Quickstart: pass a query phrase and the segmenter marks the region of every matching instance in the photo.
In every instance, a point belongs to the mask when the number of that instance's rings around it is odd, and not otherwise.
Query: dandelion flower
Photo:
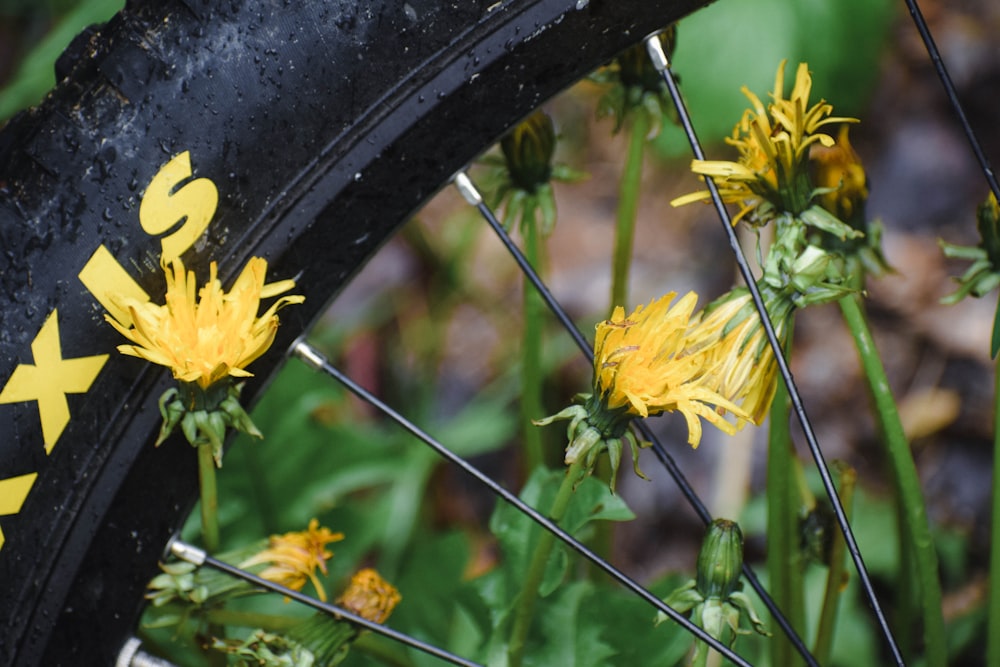
[[[295,590],[301,590],[307,581],[312,581],[320,600],[326,601],[325,589],[316,575],[316,570],[327,572],[326,561],[334,555],[326,549],[326,545],[343,539],[344,535],[319,526],[318,520],[313,518],[305,531],[291,532],[271,537],[267,548],[241,563],[238,567],[245,568],[265,564],[266,568],[259,573],[262,578]]]
[[[699,416],[727,433],[734,433],[734,426],[721,417],[718,410],[730,410],[742,416],[742,411],[705,381],[711,378],[707,364],[711,362],[711,350],[705,349],[689,354],[690,323],[697,296],[692,291],[671,305],[676,294],[672,292],[644,307],[640,306],[626,318],[622,307],[617,307],[610,319],[597,325],[594,362],[595,393],[610,411],[623,410],[631,416],[645,417],[676,410],[685,417],[689,433],[688,442],[695,447],[699,444],[702,432]]]
[[[131,326],[105,314],[105,320],[134,344],[118,346],[119,352],[170,368],[175,379],[207,389],[226,377],[250,377],[246,367],[265,352],[273,342],[278,325],[277,311],[286,305],[301,303],[305,298],[297,295],[283,295],[258,317],[261,300],[285,293],[294,287],[294,281],[286,280],[265,284],[267,261],[256,257],[250,260],[228,293],[223,291],[215,262],[211,262],[209,281],[198,291],[193,271],[186,271],[180,258],[174,258],[169,266],[164,266],[167,285],[165,305],[128,299],[122,302],[133,320]]]
[[[791,94],[787,99],[783,94],[785,60],[778,67],[771,103],[766,107],[756,95],[744,87],[742,91],[750,101],[752,107],[747,109],[726,142],[736,147],[740,156],[737,162],[696,160],[692,161],[692,172],[715,179],[724,202],[740,204],[741,208],[733,223],[745,217],[754,224],[762,224],[784,213],[799,215],[811,206],[814,193],[808,169],[810,147],[816,144],[830,147],[835,143],[833,138],[822,130],[826,125],[858,121],[852,118],[833,117],[831,105],[822,100],[810,106],[811,78],[806,63],[799,64]],[[709,191],[703,190],[676,199],[671,202],[674,206],[710,200]]]

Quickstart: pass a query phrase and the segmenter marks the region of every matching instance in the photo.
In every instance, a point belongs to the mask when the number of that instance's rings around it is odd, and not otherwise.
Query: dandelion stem
[[[858,296],[853,295],[842,298],[839,302],[842,312],[854,339],[875,405],[888,461],[892,470],[897,489],[898,501],[909,544],[900,544],[900,552],[912,551],[917,579],[922,596],[923,636],[926,663],[933,667],[946,665],[946,649],[942,608],[942,597],[938,575],[938,563],[918,475],[886,374],[869,329]]]
[[[628,151],[620,183],[612,273],[611,311],[616,305],[628,309],[628,284],[632,255],[634,232],[641,178],[643,157],[649,125],[648,114],[639,112],[632,115]]]
[[[794,468],[795,454],[790,435],[790,406],[788,394],[783,381],[780,377],[769,419],[769,441],[767,465],[768,548],[767,561],[770,580],[770,592],[775,603],[784,613],[791,626],[801,635],[804,628],[804,613],[802,571],[798,537],[799,509],[801,498]],[[778,638],[773,644],[773,665],[784,667],[792,664],[796,653],[790,642]]]
[[[209,608],[204,611],[204,620],[216,626],[234,626],[248,628],[259,628],[271,633],[285,633],[292,628],[302,623],[303,619],[299,618],[248,611],[220,608]]]
[[[1000,358],[998,358],[995,373],[994,404],[994,429],[993,477],[991,518],[991,539],[988,599],[987,630],[987,649],[986,664],[1000,664]]]
[[[542,320],[543,305],[540,297],[532,284],[525,278],[523,286],[523,334],[521,372],[521,411],[525,460],[528,475],[544,462],[543,441],[543,432],[532,424],[532,420],[545,416],[542,401]],[[541,274],[540,234],[533,206],[524,212],[529,216],[522,221],[525,255],[530,264]]]
[[[829,662],[840,598],[845,585],[846,558],[846,542],[840,531],[834,531],[829,557],[829,564],[825,592],[822,604],[813,654],[821,665]],[[845,508],[845,512],[850,520],[854,489],[856,484],[856,472],[852,467],[844,466],[840,469],[838,493]]]
[[[539,590],[555,540],[555,534],[542,530],[538,542],[535,546],[516,606],[511,636],[508,648],[509,667],[521,667],[525,644]],[[557,524],[561,521],[567,509],[575,487],[580,478],[585,456],[579,456],[569,467],[558,490],[549,513],[549,518]]]
[[[215,553],[219,550],[220,541],[218,519],[218,503],[215,462],[213,458],[211,445],[200,445],[196,447],[198,454],[199,479],[200,489],[200,505],[203,540],[206,550],[210,553]]]

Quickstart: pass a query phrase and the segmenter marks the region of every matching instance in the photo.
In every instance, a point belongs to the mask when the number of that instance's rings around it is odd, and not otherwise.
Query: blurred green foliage
[[[45,2],[30,2],[26,0],[3,0],[0,4],[0,34],[6,43],[6,49],[0,49],[0,57],[9,59],[8,63],[0,62],[0,77],[8,70],[11,77],[6,81],[0,79],[0,123],[21,109],[38,103],[55,84],[54,63],[73,38],[89,25],[106,21],[124,6],[124,0],[49,0]]]
[[[797,62],[808,62],[813,78],[813,94],[832,102],[836,115],[862,115],[879,71],[879,59],[888,42],[890,24],[898,3],[893,0],[745,0],[715,3],[680,22],[672,68],[681,75],[681,86],[701,140],[707,144],[718,143],[729,135],[748,103],[740,88],[746,86],[766,103],[766,91],[773,89],[775,68],[782,59],[787,59],[786,86],[790,87]],[[671,156],[686,156],[690,150],[679,127],[667,123],[658,143],[661,152]]]

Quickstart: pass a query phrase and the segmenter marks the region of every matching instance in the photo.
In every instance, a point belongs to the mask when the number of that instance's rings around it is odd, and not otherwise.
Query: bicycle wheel
[[[143,586],[154,571],[164,545],[190,508],[195,491],[194,458],[182,447],[152,448],[160,418],[154,400],[168,385],[169,375],[112,352],[119,338],[102,320],[109,288],[163,295],[157,260],[162,248],[182,252],[191,267],[217,260],[224,281],[253,254],[268,257],[274,277],[299,274],[297,291],[307,297],[305,305],[290,312],[271,352],[257,362],[245,395],[252,401],[295,338],[388,235],[454,173],[528,111],[626,46],[705,3],[701,0],[594,2],[558,0],[456,3],[445,8],[431,2],[333,3],[135,2],[91,37],[80,36],[59,63],[65,77],[41,106],[15,118],[0,132],[0,285],[0,461],[0,628],[0,663],[17,665],[110,664],[136,621]],[[175,216],[158,217],[142,212],[147,200],[171,206]]]

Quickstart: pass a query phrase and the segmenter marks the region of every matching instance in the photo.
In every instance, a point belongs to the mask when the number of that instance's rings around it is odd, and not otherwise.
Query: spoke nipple
[[[648,54],[655,68],[659,72],[663,72],[669,68],[669,61],[663,47],[662,43],[657,34],[653,34],[646,38],[645,42]]]
[[[173,540],[169,546],[170,552],[179,559],[189,562],[198,566],[204,564],[207,556],[206,552],[203,550],[178,540]]]
[[[299,358],[315,370],[321,369],[327,362],[326,357],[304,340],[300,339],[293,346],[293,353]]]
[[[138,638],[132,637],[127,640],[119,653],[115,662],[115,667],[176,667],[173,663],[151,655],[140,650],[142,642]]]
[[[478,206],[483,202],[483,198],[471,180],[464,171],[460,171],[453,176],[453,181],[460,193],[467,203],[473,206]]]

